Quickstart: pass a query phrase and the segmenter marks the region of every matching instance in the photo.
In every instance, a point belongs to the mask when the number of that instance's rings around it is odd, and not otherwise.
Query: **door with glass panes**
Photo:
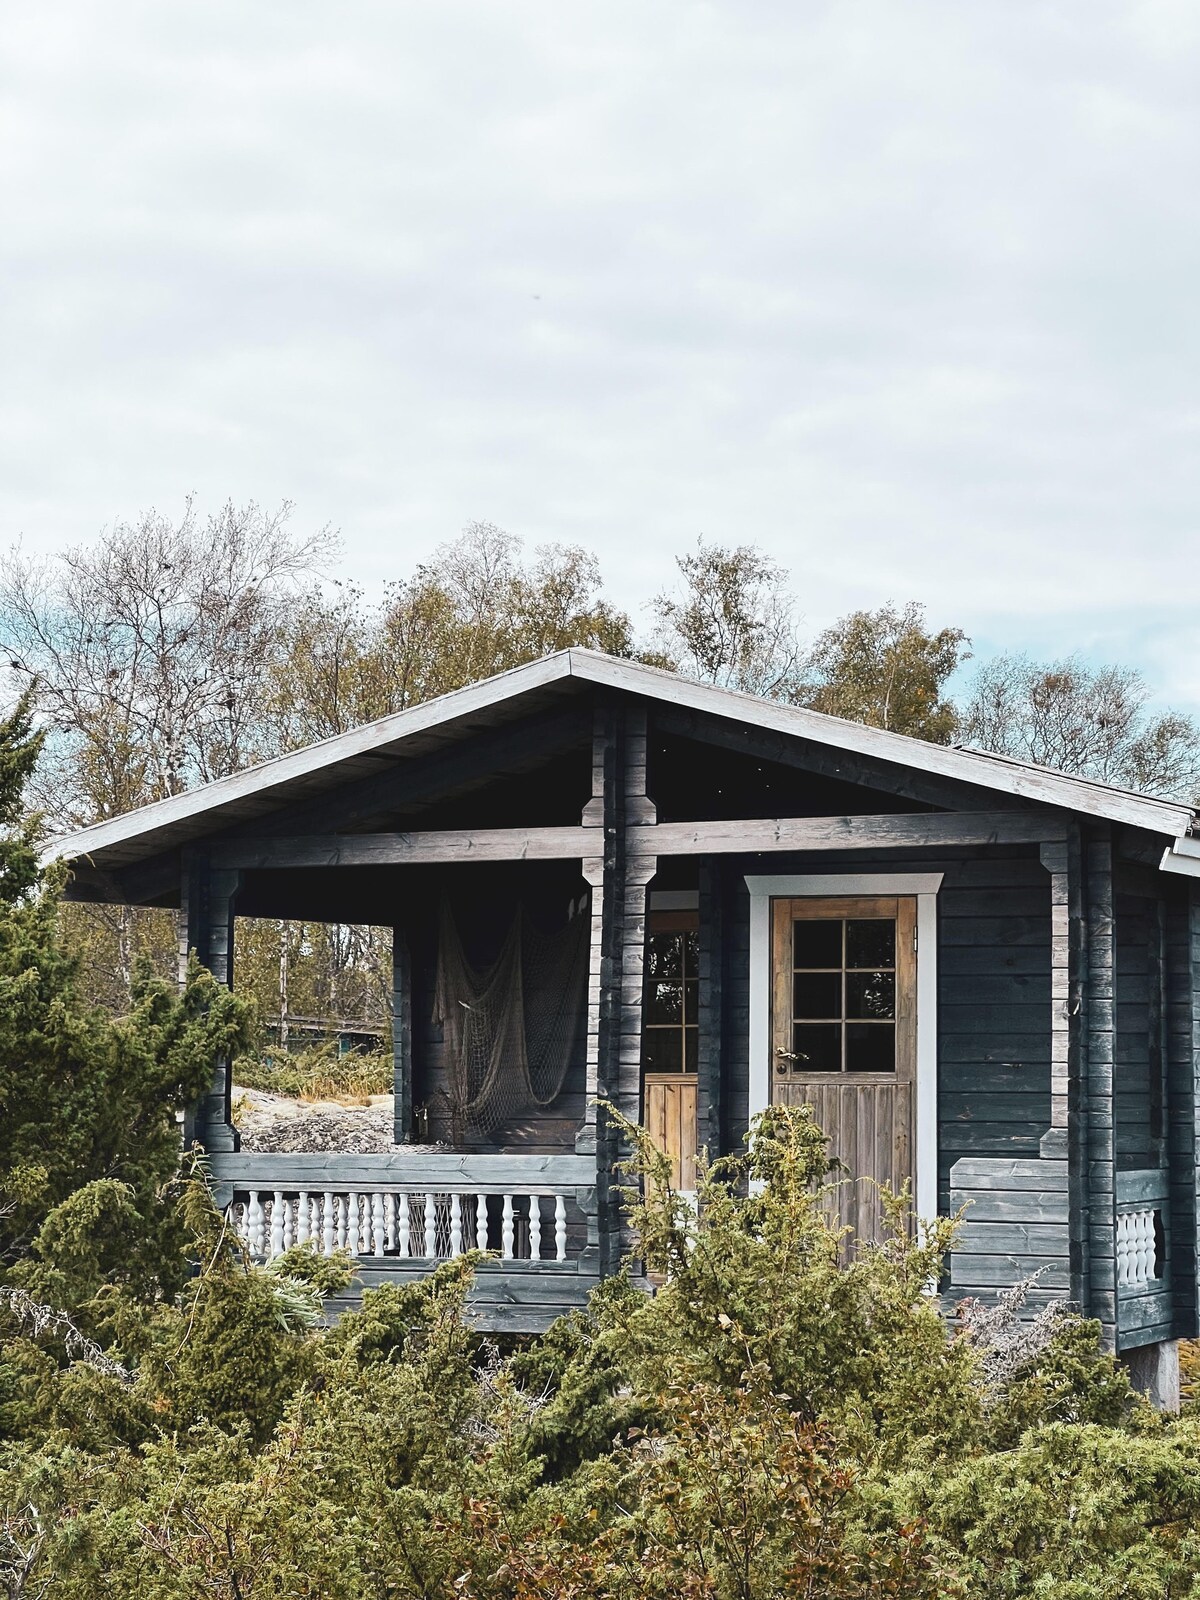
[[[772,1099],[777,1103],[810,1105],[840,1167],[829,1180],[838,1185],[829,1203],[841,1223],[850,1225],[858,1238],[878,1239],[881,1214],[878,1185],[899,1191],[906,1181],[914,1183],[916,1027],[916,899],[911,897],[778,898],[772,904]]]
[[[695,1188],[697,1140],[698,981],[698,913],[694,910],[652,910],[648,912],[644,959],[642,1055],[643,1125],[654,1142],[671,1158],[673,1186],[686,1192]]]

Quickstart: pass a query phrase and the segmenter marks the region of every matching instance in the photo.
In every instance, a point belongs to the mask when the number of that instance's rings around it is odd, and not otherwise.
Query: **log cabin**
[[[620,1265],[625,1247],[613,1177],[614,1140],[596,1101],[607,1097],[667,1148],[682,1189],[694,1182],[696,1153],[739,1149],[753,1115],[772,1100],[811,1104],[845,1176],[837,1191],[842,1217],[866,1237],[878,1226],[877,1185],[910,1185],[917,1215],[965,1213],[942,1285],[947,1306],[1035,1277],[1028,1307],[1066,1299],[1101,1323],[1107,1343],[1168,1391],[1179,1339],[1197,1335],[1197,1119],[1200,1110],[1200,841],[1194,809],[974,750],[937,746],[578,649],[549,657],[55,842],[75,899],[180,909],[181,943],[230,984],[237,916],[383,925],[392,931],[395,1142],[387,1152],[282,1154],[241,1150],[232,1117],[229,1062],[215,1062],[210,1094],[189,1115],[185,1136],[203,1146],[216,1194],[259,1257],[301,1240],[354,1253],[360,1286],[429,1273],[436,1261],[479,1245],[489,1250],[471,1302],[483,1329],[539,1331]]]

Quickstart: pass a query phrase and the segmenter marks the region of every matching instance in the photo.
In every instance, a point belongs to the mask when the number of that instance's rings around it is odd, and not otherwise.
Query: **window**
[[[897,933],[895,917],[833,917],[795,919],[792,924],[791,1019],[791,1057],[778,1062],[780,1070],[791,1073],[890,1073],[896,1070],[897,969]]]
[[[682,911],[651,912],[648,917],[644,961],[642,1066],[646,1073],[677,1074],[696,1073],[698,1049],[698,921],[696,912]]]

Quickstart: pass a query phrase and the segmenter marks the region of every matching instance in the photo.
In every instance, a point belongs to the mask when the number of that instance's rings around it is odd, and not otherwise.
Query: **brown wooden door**
[[[671,1183],[678,1190],[691,1191],[696,1187],[698,1026],[699,993],[697,912],[693,910],[652,910],[648,913],[643,969],[643,1027],[642,1040],[643,1124],[655,1144],[671,1158]]]
[[[672,1186],[683,1191],[693,1191],[696,1185],[697,1121],[697,1077],[693,1074],[666,1075],[646,1074],[644,1078],[644,1125],[655,1145],[670,1157],[672,1166]]]
[[[830,1181],[839,1185],[828,1204],[835,1217],[862,1238],[878,1239],[881,1213],[877,1184],[899,1191],[905,1182],[914,1183],[916,1027],[916,899],[911,897],[775,899],[772,904],[772,1098],[777,1103],[811,1105],[816,1122],[829,1139],[830,1153],[845,1170],[832,1173]]]

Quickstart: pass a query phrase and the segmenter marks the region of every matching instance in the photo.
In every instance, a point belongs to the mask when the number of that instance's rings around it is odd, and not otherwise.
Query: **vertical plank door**
[[[809,1105],[840,1168],[829,1176],[835,1187],[826,1203],[833,1219],[852,1228],[856,1238],[877,1241],[881,1235],[880,1186],[899,1192],[906,1182],[914,1185],[916,1029],[916,900],[912,897],[781,898],[772,902],[772,1099],[776,1104]]]
[[[672,1187],[690,1193],[696,1186],[697,1123],[697,1077],[691,1074],[646,1074],[643,1079],[644,1091],[644,1125],[655,1145],[671,1159]]]

